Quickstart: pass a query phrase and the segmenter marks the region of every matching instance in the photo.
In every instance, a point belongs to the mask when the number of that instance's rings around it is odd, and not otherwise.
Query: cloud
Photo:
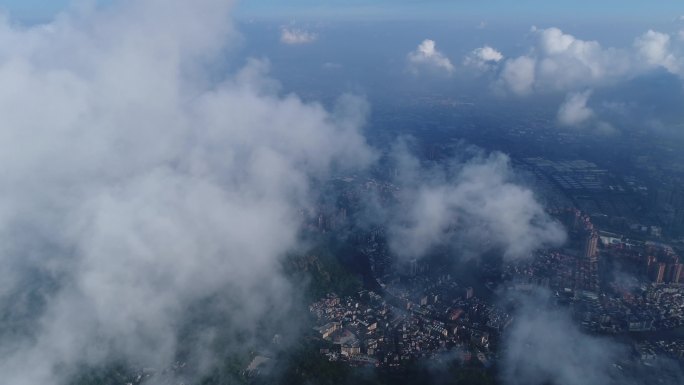
[[[450,60],[439,51],[436,48],[436,43],[432,40],[426,38],[416,49],[416,50],[409,53],[408,58],[409,63],[413,71],[417,72],[421,68],[425,69],[425,68],[434,70],[443,71],[450,75],[454,71],[454,67]]]
[[[539,290],[520,297],[516,302],[515,321],[505,333],[503,344],[502,371],[501,375],[505,383],[510,385],[551,383],[561,385],[594,385],[620,383],[615,381],[615,363],[626,354],[625,348],[606,339],[586,335],[579,331],[568,314],[551,306],[552,299],[548,292]]]
[[[323,68],[327,70],[337,70],[342,68],[343,67],[342,64],[334,62],[326,62],[324,63],[323,64]]]
[[[651,378],[657,378],[661,384],[679,384],[684,378],[684,374],[677,363],[665,358],[659,357],[648,365],[644,365],[635,359],[627,346],[607,337],[587,335],[580,330],[569,313],[555,304],[555,299],[546,289],[536,288],[527,293],[507,295],[507,299],[514,309],[514,321],[504,333],[502,345],[501,371],[500,375],[503,383],[508,385],[539,384],[553,383],[559,385],[604,385],[641,384],[651,382]]]
[[[659,66],[674,74],[679,73],[679,66],[678,59],[670,52],[670,36],[666,34],[650,30],[636,39],[634,44],[638,52],[648,65],[657,67]]]
[[[622,49],[601,46],[600,42],[580,39],[557,28],[539,29],[533,27],[532,32],[537,41],[524,55],[506,60],[503,65],[499,81],[506,88],[515,94],[524,95],[534,92],[576,92],[584,88],[608,86],[628,80],[658,68],[663,68],[671,73],[681,76],[681,61],[669,35],[651,30],[636,38],[632,47]]]
[[[613,125],[609,123],[604,121],[601,121],[596,124],[596,132],[600,135],[607,136],[611,136],[615,135],[619,133],[618,129],[613,126]]]
[[[526,56],[522,56],[517,58],[508,60],[506,61],[501,74],[501,79],[511,91],[519,95],[525,95],[531,93],[535,80],[536,61],[532,58]]]
[[[572,93],[567,96],[565,101],[561,106],[558,112],[558,120],[561,125],[566,126],[576,126],[585,122],[594,116],[593,110],[587,106],[588,99],[589,99],[592,93],[590,90],[585,92]]]
[[[399,188],[399,204],[395,209],[388,228],[389,245],[394,253],[404,258],[420,257],[440,246],[455,247],[467,254],[479,254],[491,249],[501,250],[506,258],[526,258],[537,248],[560,245],[565,241],[565,233],[562,227],[547,215],[535,198],[533,192],[516,182],[508,157],[500,153],[485,155],[481,153],[472,154],[464,161],[453,161],[444,167],[423,165],[407,151],[405,145],[398,145],[393,155],[398,173],[395,183]]]
[[[532,90],[552,90],[559,91],[576,89],[580,87],[603,83],[615,78],[621,78],[630,72],[630,58],[622,52],[612,49],[604,49],[598,42],[581,40],[556,28],[549,28],[534,31],[538,39],[536,48],[529,54],[507,62],[506,66],[516,66],[516,60],[523,60],[528,63],[526,68],[534,67],[533,71],[528,71],[524,88],[517,82],[502,75],[503,80],[513,92],[520,94],[522,89],[528,92]]]
[[[181,1],[142,0],[115,4],[105,9],[68,13],[47,25],[17,29],[5,20],[0,21],[0,154],[4,165],[0,204],[0,262],[4,266],[0,283],[0,307],[22,330],[2,337],[0,367],[4,382],[16,385],[58,384],[80,364],[98,364],[114,358],[136,365],[162,367],[176,357],[178,332],[192,305],[216,296],[222,299],[219,309],[227,315],[225,325],[248,340],[259,334],[258,320],[285,313],[294,296],[293,288],[280,272],[280,257],[298,245],[299,211],[315,194],[308,181],[327,177],[331,168],[361,169],[374,158],[359,130],[368,107],[356,98],[344,97],[333,114],[316,104],[306,104],[294,95],[280,96],[277,83],[268,78],[267,62],[251,60],[239,71],[225,75],[210,72],[211,64],[219,61],[235,36],[229,17],[231,2],[219,0]]]
[[[317,35],[313,33],[304,30],[293,28],[282,28],[281,33],[281,42],[285,44],[292,45],[296,45],[307,44],[312,43],[317,40]]]
[[[606,118],[599,116],[608,111],[594,110],[586,106],[590,94],[587,89],[615,89],[633,84],[647,76],[666,76],[665,72],[684,80],[682,49],[681,40],[667,34],[651,30],[637,37],[631,46],[622,48],[604,47],[598,41],[580,39],[557,28],[538,29],[533,26],[532,35],[535,43],[520,56],[501,60],[499,65],[491,61],[489,74],[494,74],[493,86],[496,91],[504,90],[514,95],[523,96],[544,94],[563,93],[567,95],[566,99],[559,108],[558,121],[561,126],[576,126],[582,124],[592,118],[605,121],[597,126],[597,131],[602,133],[615,132],[615,127],[607,125]]]
[[[504,57],[502,53],[493,48],[486,45],[482,47],[474,50],[464,58],[464,66],[471,66],[480,69],[488,69],[492,68],[495,64],[499,63]]]

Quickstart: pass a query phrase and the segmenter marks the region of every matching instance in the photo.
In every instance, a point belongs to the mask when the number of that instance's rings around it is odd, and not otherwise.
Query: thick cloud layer
[[[437,246],[456,246],[465,253],[481,253],[491,249],[501,249],[506,258],[526,258],[537,248],[561,244],[565,239],[565,233],[561,225],[550,218],[535,198],[533,192],[516,182],[507,156],[496,152],[488,156],[477,154],[463,162],[454,161],[443,167],[438,166],[430,167],[423,165],[400,145],[394,154],[398,172],[397,184],[400,189],[399,206],[389,229],[389,240],[392,250],[401,257],[408,258],[421,257]]]
[[[309,179],[324,178],[331,168],[362,167],[373,158],[358,130],[365,109],[348,102],[334,115],[315,104],[306,104],[294,96],[279,96],[276,83],[266,77],[268,63],[250,60],[243,69],[216,83],[214,71],[234,35],[229,18],[231,1],[144,0],[119,2],[103,10],[81,10],[62,15],[49,25],[17,29],[6,20],[0,21],[0,158],[3,163],[0,193],[0,262],[3,267],[0,282],[0,306],[13,311],[21,307],[15,294],[34,281],[39,305],[24,333],[7,337],[0,350],[0,370],[5,384],[26,385],[58,383],[58,373],[67,374],[77,363],[96,363],[112,357],[123,357],[134,364],[165,364],[174,355],[177,327],[191,303],[218,294],[229,298],[236,329],[246,335],[255,332],[257,319],[286,307],[292,291],[277,269],[280,257],[297,244],[298,210],[310,200]]]

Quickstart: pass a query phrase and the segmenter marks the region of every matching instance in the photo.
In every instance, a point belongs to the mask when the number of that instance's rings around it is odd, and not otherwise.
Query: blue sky
[[[238,15],[245,17],[291,18],[343,18],[384,19],[388,18],[411,19],[467,17],[498,19],[529,17],[544,17],[570,19],[618,19],[640,21],[648,20],[661,21],[672,19],[684,13],[684,3],[680,0],[592,0],[286,0],[242,0],[238,6]],[[45,19],[68,6],[69,0],[0,0],[0,7],[8,11],[16,19]],[[101,2],[118,0],[98,0]]]
[[[12,16],[23,18],[41,18],[52,14],[66,7],[70,0],[53,0],[49,1],[39,0],[0,0],[0,8],[6,11],[9,11]]]
[[[337,14],[366,17],[397,17],[401,18],[424,17],[483,16],[512,18],[528,15],[571,18],[616,17],[631,19],[653,18],[658,19],[672,19],[684,11],[684,3],[680,0],[660,0],[656,2],[644,0],[371,0],[293,0],[289,1],[275,0],[247,0],[240,5],[240,12],[257,16],[262,15],[276,16],[281,15],[323,15],[333,17]]]

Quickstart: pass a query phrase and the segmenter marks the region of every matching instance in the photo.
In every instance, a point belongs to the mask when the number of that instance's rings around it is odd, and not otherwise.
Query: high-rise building
[[[684,268],[683,264],[676,263],[674,264],[667,265],[667,269],[665,275],[665,281],[671,283],[680,283],[680,279],[681,281]]]
[[[582,220],[581,213],[580,211],[575,209],[573,213],[572,222],[572,230],[575,231],[579,231],[583,223]]]
[[[656,283],[663,283],[665,278],[665,273],[667,265],[666,263],[658,263],[653,266],[653,269],[651,275],[651,279]]]
[[[566,211],[564,221],[568,227],[571,232],[578,232],[582,230],[584,224],[580,210],[574,209],[570,210]]]
[[[418,273],[418,262],[416,258],[414,258],[410,260],[409,271],[411,276],[416,276]]]
[[[585,239],[584,247],[584,251],[583,255],[585,259],[592,261],[596,261],[598,258],[598,243],[599,237],[597,231],[590,231]]]
[[[471,287],[467,287],[465,291],[465,295],[466,299],[469,299],[473,297],[474,295],[474,289]]]

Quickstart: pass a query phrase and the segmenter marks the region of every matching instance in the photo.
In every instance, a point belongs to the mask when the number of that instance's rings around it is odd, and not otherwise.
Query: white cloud
[[[536,59],[538,63],[538,69],[535,80],[537,87],[542,88],[560,90],[572,89],[584,85],[599,84],[615,78],[621,78],[630,72],[630,61],[628,56],[613,49],[605,49],[597,42],[578,39],[571,35],[567,34],[556,28],[550,28],[538,31],[539,39],[539,45]]]
[[[559,306],[556,298],[547,289],[534,288],[528,292],[523,293],[512,291],[505,293],[508,300],[506,304],[513,310],[513,321],[505,331],[502,340],[502,353],[500,363],[500,377],[503,384],[510,385],[545,384],[570,385],[634,385],[648,383],[655,377],[662,384],[681,384],[684,379],[684,373],[677,362],[661,356],[652,359],[646,364],[633,355],[629,346],[606,336],[590,335],[583,332],[566,308]]]
[[[105,10],[66,14],[47,26],[16,28],[0,19],[0,160],[4,163],[0,192],[0,305],[4,317],[17,317],[11,310],[36,304],[25,302],[32,296],[15,296],[34,286],[40,304],[21,325],[29,329],[24,339],[19,332],[0,346],[0,371],[4,383],[19,385],[55,384],[79,364],[97,364],[114,356],[139,366],[163,366],[175,358],[178,327],[188,315],[189,306],[220,293],[221,307],[230,316],[225,325],[247,339],[259,334],[258,320],[283,314],[291,303],[293,290],[279,270],[280,258],[298,244],[299,210],[313,195],[309,179],[326,177],[331,167],[360,168],[372,160],[372,154],[358,130],[366,110],[364,103],[346,96],[333,114],[293,96],[282,97],[267,75],[268,63],[252,60],[236,74],[207,74],[207,62],[219,61],[235,35],[229,17],[231,3],[223,0],[142,0],[118,4]]]
[[[532,90],[535,80],[536,61],[532,58],[526,56],[522,56],[517,58],[508,60],[505,63],[501,74],[501,78],[504,84],[513,92],[519,95],[524,95],[529,94]]]
[[[468,66],[472,66],[481,69],[485,69],[492,68],[496,64],[503,60],[504,57],[502,53],[493,48],[489,46],[485,45],[484,47],[478,48],[474,50],[468,55],[464,58],[464,65]]]
[[[450,74],[454,71],[454,67],[450,60],[439,51],[436,48],[436,43],[432,40],[426,39],[419,45],[415,51],[409,53],[408,57],[409,63],[414,71],[416,71],[421,68],[427,68],[440,70]]]
[[[498,62],[503,59],[503,55],[498,51],[488,46],[484,46],[484,47],[476,49],[475,52],[478,57],[484,61],[489,61]]]
[[[649,30],[641,36],[636,39],[634,44],[638,52],[648,65],[653,66],[661,66],[673,74],[677,74],[679,71],[679,65],[678,60],[671,51],[669,35],[651,30]]]
[[[546,93],[561,92],[570,94],[558,111],[558,121],[560,125],[571,126],[580,125],[596,115],[586,104],[590,94],[582,90],[613,86],[647,74],[658,69],[663,69],[684,80],[682,52],[681,40],[667,34],[650,30],[635,39],[631,46],[624,48],[603,47],[596,41],[580,39],[557,28],[539,29],[533,27],[531,31],[536,43],[520,56],[504,60],[495,84],[499,87],[517,95],[528,95],[532,93]],[[605,124],[596,125],[597,132],[607,133],[615,131],[614,127]]]
[[[304,30],[293,28],[282,28],[281,33],[281,42],[285,44],[293,45],[297,45],[313,43],[317,39],[317,35],[313,33]]]
[[[546,214],[543,208],[537,201],[532,191],[515,182],[509,159],[501,153],[494,153],[488,156],[478,154],[464,162],[453,162],[443,167],[425,167],[403,147],[399,146],[393,153],[398,174],[395,183],[400,189],[399,195],[400,203],[393,216],[388,231],[389,244],[393,252],[404,258],[422,257],[435,247],[450,246],[466,254],[477,255],[491,249],[501,250],[506,258],[527,258],[535,249],[563,243],[565,239],[564,229]]]
[[[558,120],[561,125],[568,126],[576,126],[581,124],[592,118],[594,114],[593,110],[587,107],[587,103],[592,93],[591,91],[586,91],[582,92],[572,93],[567,96],[565,101],[561,106],[558,112]]]
[[[651,30],[636,39],[632,48],[623,49],[602,47],[597,41],[581,40],[556,28],[538,29],[533,27],[532,32],[537,40],[535,45],[524,55],[506,60],[499,81],[515,94],[526,94],[533,90],[540,92],[557,91],[565,92],[576,91],[589,87],[597,87],[614,84],[643,74],[657,67],[661,67],[674,74],[681,75],[680,59],[669,35]]]
[[[548,54],[557,54],[565,52],[569,50],[573,44],[579,44],[574,50],[579,52],[583,50],[588,50],[584,47],[592,48],[599,43],[582,41],[577,39],[571,35],[563,33],[559,28],[551,28],[540,30],[540,43],[542,50]]]
[[[619,372],[612,364],[627,356],[627,347],[599,338],[583,334],[575,325],[569,315],[561,310],[550,308],[549,304],[552,300],[549,293],[540,289],[530,294],[517,298],[513,323],[505,333],[501,375],[504,383],[512,385],[552,383],[562,385],[582,385],[617,384],[621,382],[615,380],[614,375]]]

